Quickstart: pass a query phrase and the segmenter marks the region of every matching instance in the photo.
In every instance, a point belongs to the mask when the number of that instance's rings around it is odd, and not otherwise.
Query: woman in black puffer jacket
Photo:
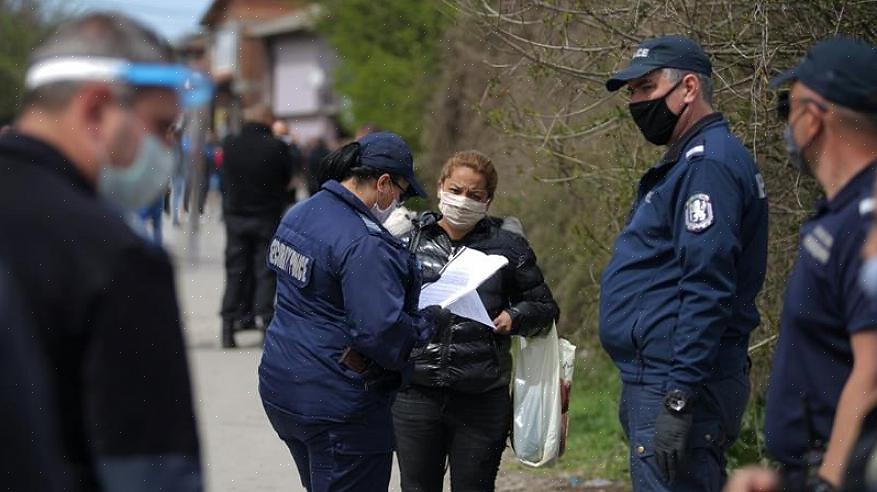
[[[409,245],[420,260],[424,283],[434,280],[453,254],[464,246],[486,253],[507,257],[508,264],[479,287],[478,293],[495,326],[488,326],[472,320],[455,316],[449,329],[437,331],[428,346],[411,352],[415,366],[411,385],[397,396],[393,409],[397,448],[403,491],[441,492],[446,463],[450,466],[452,491],[492,491],[501,456],[510,427],[512,410],[509,389],[511,373],[510,335],[533,336],[544,334],[557,318],[559,311],[537,265],[535,256],[522,234],[503,226],[503,220],[485,215],[497,187],[497,174],[490,160],[478,151],[458,152],[445,163],[439,185],[440,214],[425,213],[408,237]]]

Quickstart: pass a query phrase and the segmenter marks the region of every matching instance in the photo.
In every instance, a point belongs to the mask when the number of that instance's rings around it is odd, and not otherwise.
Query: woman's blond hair
[[[443,166],[439,183],[440,186],[453,172],[458,167],[467,167],[480,174],[486,178],[486,188],[489,198],[493,198],[498,182],[498,175],[492,161],[484,154],[476,150],[467,150],[455,153],[447,160]]]

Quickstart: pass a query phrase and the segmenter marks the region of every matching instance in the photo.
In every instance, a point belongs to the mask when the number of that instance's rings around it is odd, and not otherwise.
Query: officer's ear
[[[804,133],[807,138],[806,142],[810,142],[818,136],[825,129],[826,121],[829,115],[828,103],[821,101],[814,97],[802,97],[802,113],[799,118],[800,121],[795,122],[796,130],[799,125],[804,127]],[[790,116],[791,120],[795,116]]]
[[[109,111],[114,103],[114,99],[112,91],[108,84],[96,83],[89,83],[82,86],[77,92],[71,103],[76,114],[77,119],[91,136],[100,138],[109,116]]]
[[[685,94],[682,101],[686,104],[691,104],[700,96],[700,81],[696,75],[692,73],[689,73],[684,76],[682,80],[682,85],[685,90]]]
[[[392,186],[391,177],[389,173],[384,173],[379,176],[376,181],[376,187],[378,191],[386,190],[387,188]]]

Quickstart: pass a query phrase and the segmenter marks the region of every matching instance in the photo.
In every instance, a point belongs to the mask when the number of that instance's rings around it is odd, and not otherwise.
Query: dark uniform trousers
[[[276,288],[276,277],[267,264],[267,254],[270,243],[279,222],[280,217],[273,215],[243,215],[227,214],[225,218],[227,241],[225,254],[226,286],[222,304],[221,316],[225,322],[240,322],[243,327],[248,327],[256,316],[262,317],[266,327],[273,314],[273,307]]]
[[[634,491],[721,492],[726,480],[726,466],[725,453],[738,436],[750,389],[748,374],[742,373],[737,376],[720,380],[706,384],[694,406],[694,422],[689,435],[689,449],[682,468],[673,484],[668,484],[659,472],[654,455],[653,443],[655,432],[654,425],[667,391],[666,384],[623,384],[619,415],[622,426],[629,442],[632,484]]]
[[[280,438],[285,442],[295,461],[303,486],[310,492],[386,492],[389,487],[392,464],[392,446],[389,438],[392,433],[389,422],[379,425],[373,423],[341,422],[307,422],[263,400],[263,404],[270,422]]]

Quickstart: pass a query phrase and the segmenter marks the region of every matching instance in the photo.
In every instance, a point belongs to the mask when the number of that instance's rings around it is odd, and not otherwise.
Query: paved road
[[[303,491],[296,469],[286,448],[273,432],[263,412],[257,389],[257,369],[261,352],[261,336],[253,332],[238,334],[239,350],[221,350],[219,341],[220,323],[218,312],[224,285],[222,256],[225,243],[224,227],[217,220],[208,218],[193,243],[184,229],[165,227],[165,243],[176,264],[178,293],[183,311],[190,366],[192,372],[203,455],[203,464],[207,480],[207,490],[214,492],[239,491]],[[395,474],[391,490],[399,491]]]

